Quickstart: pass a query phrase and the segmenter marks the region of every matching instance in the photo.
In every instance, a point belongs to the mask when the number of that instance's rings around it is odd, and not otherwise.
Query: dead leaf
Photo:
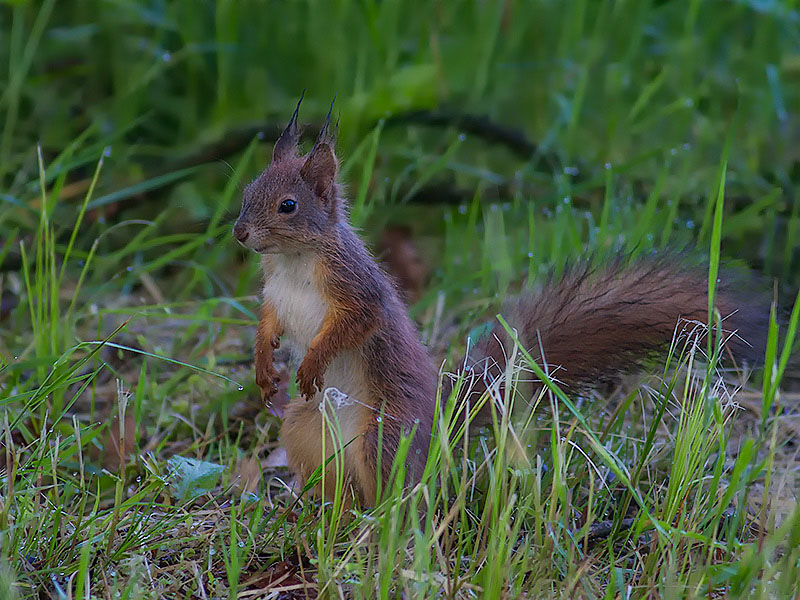
[[[248,493],[256,493],[258,489],[261,480],[262,468],[257,456],[251,456],[241,460],[237,467],[238,476],[234,483],[235,487],[243,494]]]
[[[243,593],[239,597],[255,597],[259,594],[269,592],[273,593],[272,597],[288,600],[299,598],[317,598],[316,584],[303,580],[299,567],[293,562],[283,560],[270,565],[264,572],[256,574],[242,583]]]
[[[387,269],[397,283],[406,301],[413,304],[421,295],[428,276],[428,269],[419,256],[415,245],[413,241],[411,228],[406,226],[387,226],[384,230],[378,246],[380,255]]]
[[[265,468],[283,468],[288,467],[288,460],[285,448],[283,447],[278,447],[269,454],[266,459],[263,466]]]
[[[112,422],[106,435],[105,450],[103,454],[103,466],[108,470],[112,472],[118,472],[124,455],[127,464],[129,457],[137,453],[136,436],[137,425],[132,411],[125,414],[124,429],[124,454],[120,452],[121,442],[121,434],[118,415],[114,415]]]

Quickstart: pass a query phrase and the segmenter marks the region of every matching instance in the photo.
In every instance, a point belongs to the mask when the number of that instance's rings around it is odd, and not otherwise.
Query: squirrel
[[[302,485],[325,463],[325,488],[315,491],[330,500],[337,494],[335,460],[328,460],[342,445],[344,455],[338,467],[343,470],[346,495],[366,505],[376,502],[379,482],[387,482],[402,435],[412,435],[406,461],[408,483],[420,479],[426,462],[435,413],[438,371],[390,276],[379,266],[349,222],[347,202],[337,178],[339,164],[334,149],[336,133],[331,131],[330,112],[309,154],[300,154],[297,118],[301,100],[275,145],[270,165],[243,190],[241,211],[232,232],[241,245],[260,254],[264,278],[263,299],[254,348],[255,378],[265,403],[277,392],[278,375],[273,363],[274,351],[285,341],[298,361],[297,380],[301,396],[286,405],[280,436],[290,467]],[[572,268],[536,293],[521,297],[510,304],[506,318],[534,359],[557,367],[556,378],[565,389],[580,389],[617,376],[671,343],[679,321],[705,323],[708,319],[708,281],[699,271],[667,257],[634,261],[615,260],[605,266]],[[726,332],[732,332],[727,348],[738,358],[755,362],[760,356],[768,315],[728,286],[720,284],[714,301]],[[464,372],[483,372],[472,392],[504,371],[508,336],[498,328],[478,339],[461,365]],[[330,403],[338,424],[338,447],[323,415]],[[491,422],[491,411],[484,409],[474,422]]]

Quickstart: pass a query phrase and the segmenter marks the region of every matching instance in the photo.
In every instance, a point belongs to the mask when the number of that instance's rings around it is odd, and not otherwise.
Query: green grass
[[[0,7],[0,598],[160,598],[383,597],[506,598],[793,597],[800,593],[800,509],[797,504],[798,384],[797,354],[800,266],[797,132],[800,101],[800,12],[792,2],[381,2],[13,2]],[[451,370],[470,329],[498,311],[505,296],[582,256],[681,248],[708,259],[712,295],[719,265],[749,266],[775,282],[776,296],[764,373],[722,372],[720,341],[676,343],[649,376],[579,397],[550,386],[518,418],[499,413],[491,430],[463,438],[464,410],[445,398],[426,473],[418,487],[402,489],[402,452],[380,505],[366,512],[295,497],[285,467],[264,465],[278,446],[279,420],[260,407],[251,360],[260,276],[255,256],[246,255],[229,236],[242,186],[267,163],[272,142],[254,134],[281,128],[305,87],[301,121],[320,122],[335,93],[341,116],[339,148],[355,221],[371,244],[388,223],[409,223],[432,278],[412,310],[432,351]],[[531,157],[453,126],[424,126],[390,118],[421,110],[485,115],[537,142]],[[485,401],[513,401],[514,380],[541,369],[516,347],[503,400],[494,390]],[[453,193],[453,204],[433,203],[442,189]]]

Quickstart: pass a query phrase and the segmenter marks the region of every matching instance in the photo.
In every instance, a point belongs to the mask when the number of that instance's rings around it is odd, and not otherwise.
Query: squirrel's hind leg
[[[301,489],[318,468],[327,460],[323,455],[323,434],[325,438],[324,448],[326,457],[332,456],[338,445],[331,435],[330,425],[323,420],[318,403],[300,398],[295,398],[289,402],[285,409],[280,438],[282,444],[286,450],[289,467],[297,477]],[[313,494],[331,501],[335,498],[337,486],[337,470],[344,479],[341,489],[346,505],[350,506],[355,494],[361,491],[353,489],[355,479],[352,466],[353,462],[351,454],[352,446],[359,444],[357,439],[345,451],[348,455],[341,460],[334,458],[328,464],[324,479],[324,494],[322,494],[322,482],[315,487]]]

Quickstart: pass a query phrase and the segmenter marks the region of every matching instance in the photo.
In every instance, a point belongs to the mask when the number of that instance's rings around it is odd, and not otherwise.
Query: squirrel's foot
[[[309,353],[306,356],[299,367],[297,373],[297,380],[301,394],[308,400],[312,398],[317,392],[322,390],[323,386],[323,376],[325,368],[324,364]]]

